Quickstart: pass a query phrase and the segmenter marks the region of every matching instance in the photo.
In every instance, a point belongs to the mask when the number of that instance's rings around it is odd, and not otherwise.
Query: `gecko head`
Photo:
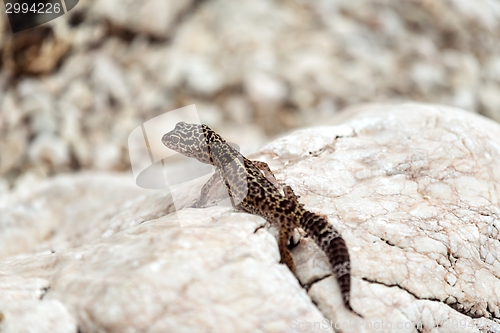
[[[178,122],[173,130],[163,135],[162,142],[165,146],[179,153],[188,157],[195,158],[203,163],[211,164],[212,160],[210,153],[210,145],[215,142],[225,142],[223,139],[206,125],[202,124],[190,124],[183,122]]]

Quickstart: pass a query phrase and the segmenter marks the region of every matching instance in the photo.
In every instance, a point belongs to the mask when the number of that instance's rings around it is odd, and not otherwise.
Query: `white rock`
[[[401,331],[466,332],[495,331],[500,313],[499,210],[500,152],[500,125],[480,116],[462,110],[436,105],[403,104],[399,105],[365,105],[348,111],[342,124],[302,130],[268,144],[255,158],[271,161],[277,178],[293,187],[306,209],[326,215],[346,240],[352,260],[352,306],[365,317],[363,322],[343,309],[337,284],[331,276],[314,283],[330,271],[325,257],[308,238],[303,238],[293,252],[299,270],[297,277],[303,285],[311,285],[306,293],[297,280],[279,261],[276,242],[266,229],[262,218],[221,206],[198,209],[182,209],[197,197],[199,188],[179,186],[179,211],[175,215],[173,199],[166,191],[149,193],[134,187],[132,180],[108,175],[70,175],[54,179],[32,188],[27,185],[0,199],[1,254],[0,277],[12,278],[12,284],[2,289],[2,294],[15,295],[21,285],[28,289],[15,297],[28,298],[29,303],[19,303],[19,309],[34,309],[41,327],[53,317],[40,318],[49,308],[61,314],[69,328],[74,317],[82,332],[131,330],[156,332],[171,331],[265,332],[312,331],[325,320],[340,325],[345,332],[391,332],[395,326]],[[51,288],[40,301],[34,296],[48,280]],[[190,219],[180,223],[181,212]],[[330,324],[324,330],[332,331]]]
[[[286,88],[284,84],[280,81],[268,75],[261,73],[256,73],[248,76],[245,81],[245,88],[248,95],[251,100],[257,103],[282,103],[286,95]]]
[[[179,16],[183,14],[186,10],[193,2],[193,0],[169,1],[159,1],[153,0],[141,1],[131,0],[133,1],[98,0],[91,6],[91,10],[98,15],[108,19],[113,23],[124,28],[141,31],[141,33],[148,34],[161,38],[165,38],[169,36],[174,25]]]
[[[131,176],[118,176],[111,174],[96,174],[90,175],[82,174],[75,178],[71,176],[60,176],[49,182],[37,184],[32,181],[16,188],[10,195],[0,201],[0,208],[2,215],[0,222],[0,227],[3,231],[0,235],[0,260],[17,254],[23,257],[38,252],[46,252],[52,250],[59,250],[82,245],[102,236],[106,231],[132,224],[139,223],[143,217],[139,214],[136,220],[130,218],[127,222],[115,220],[121,218],[117,216],[109,221],[110,225],[103,223],[101,219],[106,220],[107,208],[110,204],[119,204],[124,203],[123,212],[130,216],[128,209],[134,210],[138,209],[130,200],[139,197],[147,192],[135,186]],[[165,204],[162,196],[157,200],[160,206]],[[74,205],[75,201],[80,203],[80,208]],[[82,223],[77,223],[84,220],[88,222]],[[154,204],[152,199],[149,204]]]
[[[500,14],[500,4],[496,2],[492,1],[480,0],[474,5],[467,1],[461,0],[452,0],[453,4],[458,8],[463,15],[473,18],[475,22],[486,27],[490,29],[494,29],[498,28],[499,24]]]
[[[204,329],[221,332],[289,331],[293,321],[306,322],[323,322],[324,318],[290,272],[280,264],[275,240],[264,229],[253,232],[266,222],[259,217],[235,212],[228,208],[213,207],[201,210],[192,210],[198,220],[201,215],[214,217],[202,225],[195,224],[189,227],[180,227],[176,214],[155,218],[173,210],[164,196],[151,195],[125,200],[123,206],[116,197],[115,203],[122,207],[120,213],[112,217],[98,206],[111,196],[103,192],[93,192],[87,199],[96,200],[94,205],[85,205],[86,218],[78,212],[68,211],[70,217],[85,220],[80,228],[96,227],[101,230],[113,230],[109,234],[76,248],[72,248],[76,243],[70,236],[75,225],[60,226],[66,231],[53,238],[67,237],[69,243],[53,254],[41,254],[23,259],[11,257],[0,263],[0,273],[7,274],[15,272],[16,276],[7,292],[13,292],[20,283],[25,283],[21,276],[44,276],[50,278],[50,289],[45,295],[42,302],[53,300],[61,301],[78,319],[80,329],[85,332],[106,327],[114,331],[129,329],[163,332],[167,330],[194,332]],[[104,185],[113,185],[104,177],[99,180]],[[49,189],[56,184],[47,183]],[[288,304],[284,308],[277,304]],[[84,234],[81,228],[78,234]]]
[[[452,322],[466,321],[471,327],[463,327],[464,331],[479,332],[479,327],[473,319],[477,316],[491,319],[496,316],[500,300],[496,278],[500,269],[498,253],[498,233],[489,232],[492,221],[489,217],[498,218],[499,191],[496,187],[500,160],[500,125],[462,110],[439,106],[406,104],[393,106],[367,106],[354,109],[341,126],[301,130],[267,145],[256,158],[274,160],[277,177],[293,187],[307,208],[320,213],[327,214],[346,240],[352,257],[353,277],[352,306],[363,314],[367,322],[409,322],[412,326],[406,331],[413,332],[416,322],[440,332],[454,332],[458,328],[452,326]],[[333,279],[329,278],[313,285],[309,293],[329,319],[340,321],[340,301],[327,297],[335,289]],[[293,250],[298,263],[325,260],[323,255],[313,256],[299,247]],[[316,264],[297,274],[304,284],[325,273],[314,268]],[[390,290],[396,290],[409,299],[404,301],[389,298]],[[378,287],[378,296],[370,296],[364,285]],[[406,314],[404,318],[393,317],[393,308]],[[443,302],[451,295],[456,301],[451,307]],[[432,318],[424,314],[427,310],[435,313]],[[312,155],[308,146],[315,147]],[[386,294],[380,304],[379,296]],[[462,315],[453,309],[461,308]]]
[[[56,168],[65,165],[69,160],[69,153],[68,148],[66,142],[62,141],[59,137],[51,133],[44,132],[38,135],[35,139],[33,143],[30,148],[29,155],[31,161],[36,164],[44,164],[48,163],[50,168]]]
[[[10,131],[6,132],[0,142],[0,150],[2,153],[0,156],[0,175],[3,175],[15,168],[21,165],[24,153],[28,145],[28,129],[24,126],[14,126]]]
[[[24,278],[14,275],[0,275],[0,330],[3,332],[13,333],[22,332],[44,332],[67,333],[73,333],[77,331],[77,324],[75,318],[71,315],[66,307],[58,300],[42,300],[49,288],[49,281],[39,278]]]
[[[116,167],[119,161],[120,157],[120,147],[115,144],[111,143],[103,144],[96,146],[95,150],[93,163],[97,169],[102,170],[111,170]]]
[[[10,301],[5,303],[0,302],[0,312],[4,318],[0,322],[0,329],[6,333],[30,333],[35,332],[68,333],[76,333],[78,329],[76,319],[70,313],[63,303],[58,300],[46,300],[42,301],[30,301],[14,302]]]
[[[189,66],[185,66],[185,76],[189,87],[196,92],[207,95],[211,95],[221,89],[224,83],[224,79],[220,73],[219,69],[213,64],[201,57],[196,57],[190,56]]]
[[[96,57],[93,73],[94,85],[95,85],[94,89],[100,92],[104,92],[108,94],[116,100],[126,104],[128,103],[130,97],[130,93],[121,68],[113,60],[106,56],[102,55]]]

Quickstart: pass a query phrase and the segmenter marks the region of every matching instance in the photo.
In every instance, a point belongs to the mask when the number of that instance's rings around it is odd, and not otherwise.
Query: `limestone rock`
[[[67,175],[58,177],[49,182],[41,182],[37,184],[32,181],[18,187],[16,191],[2,197],[0,203],[1,214],[0,223],[0,260],[16,254],[23,255],[32,255],[37,252],[48,253],[82,245],[111,232],[106,229],[112,227],[121,228],[125,226],[122,221],[113,224],[113,220],[119,218],[116,209],[123,204],[122,213],[128,216],[126,224],[131,223],[135,225],[141,222],[130,218],[131,214],[126,208],[133,209],[133,199],[147,193],[130,182],[130,177],[96,173],[88,174],[83,173],[76,177]],[[154,200],[148,202],[153,205]],[[141,213],[136,218],[140,219]]]
[[[291,186],[309,210],[326,215],[346,240],[352,260],[352,307],[363,315],[364,320],[344,311],[337,285],[324,255],[308,237],[302,238],[293,251],[297,267],[297,278],[281,263],[276,241],[263,218],[234,210],[213,197],[208,208],[185,208],[197,197],[201,181],[176,189],[176,203],[167,191],[146,191],[134,187],[131,177],[87,174],[61,176],[42,183],[35,188],[19,187],[16,192],[0,197],[2,239],[0,269],[0,330],[26,329],[17,325],[25,310],[40,319],[41,330],[52,323],[48,311],[55,311],[63,319],[59,324],[70,333],[76,323],[82,333],[106,331],[259,332],[329,331],[358,332],[498,332],[500,323],[499,204],[500,126],[485,118],[462,110],[436,105],[401,104],[397,105],[369,105],[346,111],[344,119],[330,120],[331,125],[301,130],[270,143],[251,158],[267,160],[279,180]]]
[[[10,33],[6,34],[5,40],[0,42],[0,46],[2,49],[2,59],[3,65],[9,73],[16,75],[29,74],[46,74],[52,72],[60,62],[69,49],[69,45],[65,40],[59,39],[50,26],[42,25],[32,29],[14,34]]]
[[[135,31],[145,34],[151,35],[158,38],[165,38],[169,36],[178,19],[192,4],[194,0],[168,1],[159,1],[153,0],[139,1],[135,0],[131,1],[103,0],[96,0],[91,8],[94,13],[107,19],[113,24],[118,26],[123,29]]]
[[[280,179],[293,187],[308,209],[327,215],[346,240],[352,259],[353,288],[352,305],[365,316],[365,330],[374,325],[385,332],[400,325],[398,332],[414,332],[421,322],[425,331],[446,332],[480,332],[485,325],[497,333],[500,315],[499,210],[500,193],[497,186],[500,175],[500,125],[468,112],[443,106],[406,104],[359,107],[348,112],[341,125],[302,130],[269,144],[255,158],[272,161]],[[328,275],[326,260],[312,244],[296,249],[300,282],[307,284]],[[312,285],[308,292],[329,319],[336,316],[331,310],[336,304],[328,295],[335,289],[329,281],[330,277]]]

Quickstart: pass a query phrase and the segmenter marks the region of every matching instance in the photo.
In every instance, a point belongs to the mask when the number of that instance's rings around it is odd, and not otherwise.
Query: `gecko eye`
[[[174,135],[172,135],[169,139],[168,141],[174,144],[175,145],[179,144],[180,140],[180,138],[178,136]]]
[[[162,138],[162,142],[166,147],[171,148],[172,145],[178,145],[180,141],[180,138],[177,136],[178,135],[166,133]]]

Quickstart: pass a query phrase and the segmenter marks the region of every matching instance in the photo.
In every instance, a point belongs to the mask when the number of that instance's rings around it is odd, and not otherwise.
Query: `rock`
[[[57,300],[42,300],[49,289],[49,281],[38,278],[22,278],[15,276],[0,276],[0,329],[4,332],[8,333],[29,332],[44,332],[67,333],[77,331],[77,323],[64,304]]]
[[[292,186],[306,207],[318,213],[327,214],[346,240],[351,253],[353,272],[352,306],[363,314],[367,330],[374,324],[388,332],[402,322],[399,332],[412,332],[420,324],[437,332],[477,332],[484,327],[497,327],[496,321],[500,316],[500,285],[496,278],[500,268],[498,261],[500,235],[498,229],[500,192],[496,188],[500,159],[500,128],[498,124],[464,111],[441,106],[405,104],[359,107],[347,112],[342,125],[301,130],[270,144],[253,157],[273,162],[279,180]],[[294,249],[299,279],[305,285],[329,275],[325,258],[310,240]],[[311,286],[309,294],[327,318],[340,320],[335,309],[339,301],[327,296],[338,291],[330,276]]]
[[[70,333],[77,332],[77,323],[74,317],[70,314],[68,310],[59,300],[37,301],[12,302],[0,303],[0,308],[5,309],[2,313],[2,323],[0,323],[0,328],[2,328],[2,332],[9,333],[51,332],[56,333]]]
[[[43,165],[50,169],[56,169],[66,165],[69,160],[69,154],[66,142],[51,133],[40,133],[35,139],[30,148],[29,155],[30,159],[34,164]]]
[[[3,45],[2,59],[3,65],[11,74],[16,75],[28,74],[33,75],[46,74],[51,72],[55,69],[69,49],[69,45],[63,40],[58,38],[51,27],[46,25],[42,25],[32,29],[14,34],[8,34]]]
[[[184,0],[81,0],[70,12],[26,34],[10,34],[6,16],[0,20],[0,87],[5,93],[0,96],[0,139],[20,136],[15,133],[22,126],[24,143],[19,151],[1,149],[0,174],[12,186],[24,172],[36,173],[43,177],[69,170],[126,170],[129,166],[124,137],[141,123],[167,112],[196,102],[200,116],[215,120],[210,125],[232,132],[235,126],[244,133],[254,133],[259,138],[243,135],[238,143],[244,151],[255,151],[255,146],[291,129],[316,124],[318,118],[331,117],[336,111],[360,102],[413,100],[451,105],[477,112],[496,120],[500,119],[498,95],[500,97],[499,64],[500,16],[498,2],[482,0],[473,2],[456,0],[433,3],[424,0],[404,1],[317,1],[307,5],[303,0],[280,2],[268,0],[210,0],[206,1]],[[61,167],[49,172],[32,163],[28,155],[37,135],[49,131],[67,145],[70,158]],[[78,109],[79,129],[75,135],[68,135],[66,113],[69,108]],[[113,158],[93,161],[109,151]],[[101,145],[112,145],[100,149],[94,148]]]
[[[279,256],[274,239],[261,227],[266,223],[263,219],[247,214],[242,215],[226,207],[213,207],[202,210],[190,209],[186,212],[194,223],[187,227],[180,227],[178,218],[172,211],[171,197],[159,192],[131,199],[138,190],[124,187],[122,177],[79,177],[58,179],[45,183],[31,198],[46,198],[53,214],[59,213],[59,218],[39,215],[43,206],[38,205],[37,224],[32,229],[39,229],[56,220],[55,231],[47,237],[32,238],[31,246],[38,249],[37,254],[29,255],[29,248],[17,249],[24,253],[0,261],[0,276],[12,282],[6,292],[13,293],[30,277],[43,276],[42,284],[47,290],[39,307],[46,302],[62,302],[76,318],[81,332],[94,332],[105,328],[117,332],[133,329],[141,331],[163,332],[171,330],[193,332],[203,329],[220,332],[288,331],[292,321],[317,322],[325,320],[295,279],[284,266],[278,264]],[[26,198],[27,193],[20,193],[25,201],[17,204],[18,208],[31,204]],[[4,325],[8,327],[14,317],[5,312]],[[78,201],[81,208],[69,207],[66,200]],[[120,196],[110,194],[120,188]],[[14,229],[14,225],[7,225],[3,228]],[[25,311],[36,305],[29,303]],[[120,205],[120,214],[113,209]],[[45,250],[49,246],[55,253]],[[43,281],[51,281],[47,287]],[[82,189],[85,194],[79,199]]]
[[[103,223],[101,219],[108,220],[110,214],[108,210],[109,206],[124,204],[130,206],[134,198],[140,197],[145,191],[135,186],[129,176],[118,176],[110,174],[100,174],[96,173],[88,174],[83,173],[76,177],[67,175],[60,176],[48,182],[25,182],[14,191],[1,198],[0,205],[2,216],[0,223],[0,260],[19,254],[23,256],[32,255],[39,252],[46,253],[83,245],[107,233],[110,226]],[[124,225],[120,222],[115,227],[120,228]],[[138,223],[128,219],[129,223]],[[74,203],[79,202],[79,207]],[[117,189],[119,194],[115,193]]]
[[[185,79],[189,88],[195,92],[203,95],[210,96],[214,94],[223,87],[224,79],[220,73],[220,69],[202,57],[190,57],[190,61],[186,64],[185,59],[182,59],[184,66],[182,75]]]
[[[283,103],[285,97],[287,92],[285,87],[283,83],[276,79],[264,74],[261,73],[257,74],[253,74],[248,76],[245,81],[245,88],[250,100],[256,103]]]
[[[14,130],[8,131],[9,132],[0,133],[0,150],[2,153],[0,157],[0,175],[4,175],[13,169],[20,166],[23,161],[23,153],[27,146],[28,137],[28,131],[25,126],[19,125],[21,126],[15,126]]]
[[[26,185],[7,195],[0,196],[1,221],[0,310],[3,316],[0,328],[11,327],[8,331],[28,329],[30,323],[38,323],[43,333],[55,324],[47,313],[52,310],[62,319],[56,323],[70,332],[76,322],[81,332],[114,331],[256,332],[329,331],[341,327],[343,332],[457,332],[497,332],[500,315],[499,255],[500,251],[499,213],[500,125],[467,111],[436,105],[402,104],[361,106],[342,113],[344,120],[331,119],[320,127],[301,130],[270,143],[251,158],[269,161],[279,181],[291,185],[307,209],[326,215],[347,242],[352,262],[352,307],[363,315],[364,321],[344,310],[338,288],[325,256],[309,238],[302,238],[292,252],[297,265],[297,279],[279,260],[279,254],[273,232],[262,218],[235,210],[211,197],[212,206],[198,209],[184,208],[195,199],[202,184],[200,180],[176,187],[175,202],[167,191],[145,191],[134,186],[130,176],[85,174],[60,176],[33,186]],[[26,310],[36,314],[23,326]],[[1,298],[16,299],[6,307]]]
[[[126,1],[128,2],[108,0],[106,1],[96,0],[91,8],[92,12],[97,15],[109,20],[113,24],[125,30],[139,31],[141,33],[153,36],[159,38],[165,38],[170,35],[175,23],[179,18],[192,4],[194,0],[168,1],[158,1],[154,0],[138,1]]]
[[[93,72],[94,90],[99,92],[101,94],[106,94],[106,98],[113,98],[117,101],[127,104],[129,102],[130,92],[126,84],[121,68],[116,65],[113,60],[105,56],[97,56],[95,62]]]
[[[111,170],[119,164],[120,158],[120,149],[117,145],[111,144],[103,144],[96,147],[95,154],[95,159],[94,163],[97,169],[104,170]]]

